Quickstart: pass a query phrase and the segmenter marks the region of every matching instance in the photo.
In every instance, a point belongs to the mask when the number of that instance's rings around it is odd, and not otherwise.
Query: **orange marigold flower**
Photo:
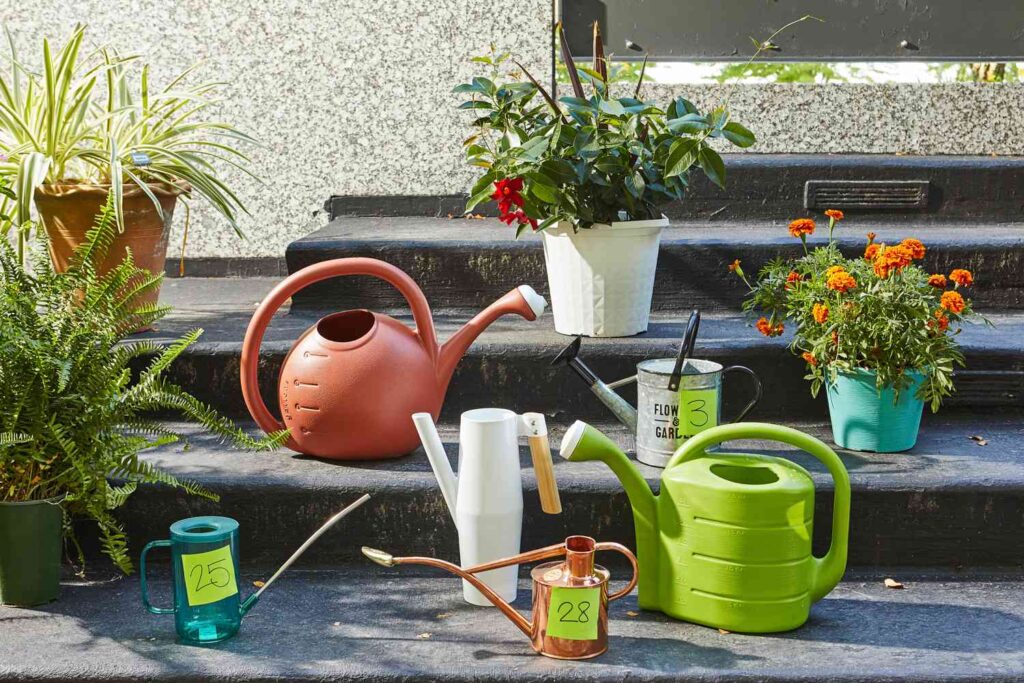
[[[802,281],[802,276],[795,271],[792,271],[787,275],[785,288],[788,289],[792,286]]]
[[[756,326],[760,333],[767,337],[772,337],[781,335],[784,331],[784,327],[782,323],[773,325],[764,317],[762,317],[757,321]]]
[[[940,306],[944,309],[956,314],[961,313],[964,309],[966,304],[961,294],[955,291],[947,291],[942,294],[940,300]]]
[[[949,318],[944,314],[943,309],[939,308],[933,313],[935,320],[929,320],[926,326],[930,329],[936,329],[942,333],[946,332],[949,326]]]
[[[947,281],[945,276],[941,274],[931,274],[928,279],[928,285],[940,289],[944,289],[947,285]]]
[[[802,353],[802,357],[809,365],[817,367],[818,363],[814,356],[809,352]]]
[[[864,259],[870,261],[874,260],[878,255],[880,249],[880,245],[873,243],[869,243],[866,248],[864,254]]]
[[[971,286],[973,283],[973,276],[970,271],[963,269],[955,269],[949,274],[949,279],[956,283],[958,286],[965,287]]]
[[[822,324],[829,318],[829,309],[825,304],[815,303],[812,308],[813,318],[817,324]]]
[[[834,273],[827,278],[827,286],[828,288],[841,293],[849,291],[857,286],[855,278],[845,271],[834,272]]]
[[[876,237],[876,233],[872,232],[868,232],[867,235],[868,242],[869,244],[873,243]]]
[[[816,225],[813,219],[807,218],[801,218],[792,221],[789,225],[789,233],[794,237],[799,238],[805,235],[810,235],[814,233]]]
[[[844,213],[840,210],[833,209],[829,209],[824,212],[826,216],[833,220],[837,222],[844,220]]]
[[[728,267],[731,272],[736,272],[740,270],[740,266],[741,262],[738,258],[732,263]]]
[[[883,248],[874,259],[874,272],[881,278],[887,278],[890,272],[894,271],[898,272],[911,263],[912,257],[909,249],[901,245]]]
[[[918,260],[924,257],[926,249],[922,242],[913,238],[909,238],[902,241],[900,246],[904,248],[912,259]]]
[[[826,278],[831,276],[836,273],[845,272],[846,270],[844,266],[840,265],[836,265],[828,268],[825,272]]]

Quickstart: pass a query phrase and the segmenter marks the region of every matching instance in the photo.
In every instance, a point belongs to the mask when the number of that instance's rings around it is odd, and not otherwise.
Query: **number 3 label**
[[[714,389],[708,390],[691,390],[681,391],[679,396],[680,406],[680,432],[685,439],[707,429],[718,425],[718,392]]]
[[[598,636],[598,623],[601,605],[601,587],[586,588],[553,587],[548,617],[547,635],[572,640],[596,640]]]
[[[234,565],[229,544],[220,548],[202,553],[181,555],[188,606],[198,606],[208,604],[222,600],[238,593],[237,583],[234,571]]]

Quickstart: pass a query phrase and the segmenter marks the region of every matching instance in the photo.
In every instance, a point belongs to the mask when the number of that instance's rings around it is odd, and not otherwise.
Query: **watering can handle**
[[[395,266],[376,259],[356,257],[329,260],[303,268],[279,283],[259,305],[248,326],[241,353],[241,387],[244,399],[250,413],[261,429],[269,433],[285,429],[285,425],[271,414],[261,396],[258,383],[258,365],[260,348],[265,332],[277,310],[298,291],[312,284],[335,277],[350,275],[366,275],[379,278],[394,286],[407,301],[411,309],[419,338],[432,361],[436,363],[438,355],[438,346],[431,311],[424,295],[413,279]],[[298,448],[291,438],[288,444],[293,449]]]
[[[601,551],[606,550],[615,551],[625,556],[630,563],[632,568],[632,577],[625,587],[614,593],[608,596],[609,602],[616,600],[629,594],[636,585],[639,577],[639,571],[637,559],[631,551],[626,547],[620,544],[612,542],[600,542],[595,545],[595,551]]]
[[[156,540],[148,543],[141,552],[140,559],[140,584],[142,601],[146,609],[153,614],[175,614],[175,608],[165,608],[153,606],[149,599],[146,568],[147,564],[146,560],[148,552],[152,549],[158,547],[171,547],[172,544],[170,540]]]
[[[742,439],[762,439],[791,445],[812,455],[826,466],[834,482],[834,496],[830,547],[824,558],[815,558],[816,570],[811,591],[812,601],[816,601],[832,590],[842,577],[845,570],[847,558],[850,511],[850,484],[847,470],[836,453],[822,441],[793,428],[765,423],[748,422],[724,425],[705,430],[687,440],[675,453],[666,466],[666,470],[687,461],[695,459],[705,454],[707,449],[727,441]]]

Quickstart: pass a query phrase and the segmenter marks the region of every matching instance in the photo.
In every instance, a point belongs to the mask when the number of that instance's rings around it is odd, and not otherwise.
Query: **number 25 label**
[[[238,593],[237,583],[234,571],[234,565],[229,544],[220,548],[202,553],[181,555],[182,566],[186,588],[187,601],[190,606],[199,606],[219,601]]]
[[[579,588],[553,587],[548,616],[547,635],[572,640],[596,640],[598,636],[598,623],[601,606],[601,587]]]

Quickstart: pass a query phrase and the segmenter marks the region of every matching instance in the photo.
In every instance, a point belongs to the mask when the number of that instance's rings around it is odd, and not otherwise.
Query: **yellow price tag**
[[[688,390],[680,391],[679,399],[680,403],[679,417],[680,425],[680,433],[683,438],[689,438],[706,429],[717,426],[718,422],[718,389],[705,389],[703,390]]]
[[[181,555],[181,559],[189,606],[198,606],[213,603],[235,595],[238,591],[230,545],[226,545],[216,549],[201,553]]]
[[[585,588],[553,587],[549,609],[547,629],[547,635],[572,640],[596,640],[598,636],[598,623],[601,605],[601,587]]]

